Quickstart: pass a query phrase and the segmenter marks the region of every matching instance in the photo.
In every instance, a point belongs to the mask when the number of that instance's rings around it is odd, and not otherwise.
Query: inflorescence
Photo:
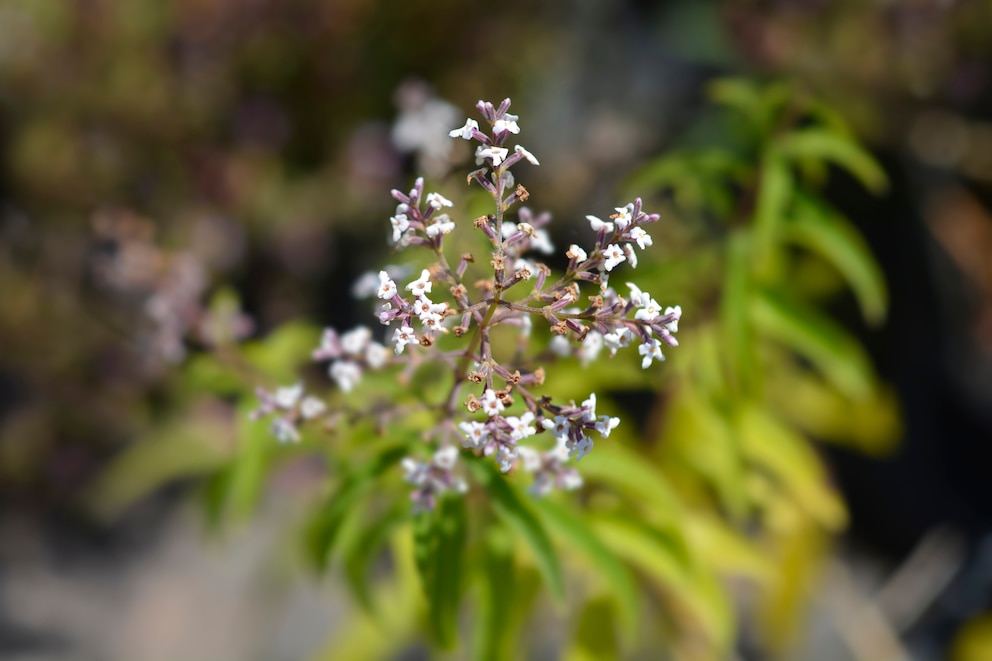
[[[520,206],[530,193],[515,181],[510,169],[522,161],[539,166],[537,158],[523,146],[505,147],[520,130],[517,116],[509,114],[509,98],[497,106],[481,101],[476,105],[489,129],[485,133],[473,118],[449,135],[476,143],[476,168],[466,179],[484,189],[494,201],[494,212],[474,220],[474,227],[490,241],[489,277],[467,283],[463,279],[474,257],[464,253],[453,269],[445,254],[445,239],[455,228],[452,202],[438,192],[425,192],[422,177],[409,192],[391,191],[399,206],[390,220],[392,243],[399,249],[417,247],[433,251],[436,261],[412,280],[400,286],[386,269],[379,272],[375,293],[380,302],[377,315],[392,349],[374,340],[372,330],[363,326],[342,334],[328,328],[312,358],[330,362],[329,375],[343,392],[353,389],[367,370],[437,359],[450,367],[455,377],[447,398],[436,405],[440,419],[430,438],[436,449],[430,462],[408,457],[402,464],[406,480],[414,487],[412,498],[416,509],[432,509],[440,492],[466,492],[467,482],[457,474],[458,448],[493,459],[504,474],[516,467],[534,475],[531,493],[542,495],[555,488],[576,489],[583,479],[572,465],[592,450],[591,431],[605,438],[620,424],[620,418],[597,414],[595,393],[581,403],[556,403],[552,397],[532,391],[544,383],[544,370],[509,363],[493,354],[493,329],[502,326],[515,327],[526,340],[536,324],[550,328],[552,357],[575,354],[584,365],[594,361],[605,347],[611,354],[635,344],[643,369],[664,358],[662,345],[675,346],[681,307],[663,307],[647,292],[628,282],[623,296],[609,285],[609,276],[625,262],[636,269],[639,253],[653,244],[645,226],[658,220],[660,216],[643,212],[640,198],[617,209],[607,220],[586,216],[597,237],[591,246],[569,245],[565,273],[552,280],[552,271],[531,254],[555,254],[546,227],[551,217]],[[298,385],[271,393],[259,389],[260,407],[252,416],[272,416],[272,431],[282,443],[299,439],[298,425],[325,415],[327,406]],[[440,350],[436,341],[445,334],[465,340],[459,350]],[[554,446],[542,450],[527,440],[547,434]],[[591,288],[594,293],[581,299],[582,288]],[[514,209],[516,223],[506,217]]]

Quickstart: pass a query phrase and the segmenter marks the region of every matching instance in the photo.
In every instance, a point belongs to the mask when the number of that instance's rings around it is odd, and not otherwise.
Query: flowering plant
[[[572,490],[583,483],[570,461],[578,462],[593,449],[592,432],[605,439],[620,423],[620,418],[598,414],[595,392],[579,404],[536,392],[545,380],[544,362],[576,352],[585,365],[594,360],[605,346],[612,354],[635,343],[644,369],[663,359],[662,346],[675,346],[681,307],[663,307],[634,283],[625,283],[630,294],[623,296],[610,285],[610,277],[625,262],[635,269],[640,251],[653,244],[645,227],[660,218],[643,210],[640,198],[615,210],[608,221],[586,216],[596,237],[588,249],[572,244],[565,254],[568,260],[564,273],[552,278],[552,269],[530,255],[555,253],[546,229],[550,215],[536,215],[521,204],[530,197],[526,187],[516,183],[511,168],[524,161],[539,166],[538,158],[520,144],[508,149],[510,137],[520,132],[517,116],[509,113],[509,98],[498,106],[479,100],[477,107],[488,127],[485,133],[473,118],[449,135],[478,143],[475,153],[477,168],[466,179],[482,188],[492,200],[493,212],[475,219],[473,225],[488,240],[488,261],[467,253],[449,263],[445,240],[457,226],[449,211],[455,204],[439,192],[427,192],[421,177],[409,192],[391,191],[399,205],[391,219],[392,241],[398,249],[421,248],[431,252],[434,262],[401,288],[390,274],[391,266],[377,274],[378,319],[386,328],[392,351],[374,339],[371,330],[363,325],[342,334],[327,328],[312,358],[330,362],[329,375],[343,392],[352,391],[365,371],[399,367],[405,381],[426,364],[443,364],[452,376],[450,386],[437,401],[424,400],[420,405],[437,416],[424,435],[433,454],[429,459],[403,458],[404,479],[412,485],[414,510],[432,510],[443,492],[465,492],[469,485],[456,469],[460,446],[479,456],[492,457],[503,474],[518,467],[534,476],[530,492],[541,496],[556,488]],[[272,433],[282,442],[299,440],[298,425],[335,415],[320,399],[304,395],[300,384],[271,393],[259,388],[260,405],[252,417],[270,416]],[[500,327],[513,328],[520,338],[509,361],[494,348]],[[546,351],[532,351],[530,341],[535,319],[553,335]],[[471,265],[484,262],[489,267],[482,279],[468,276]],[[541,445],[541,437],[554,439]]]

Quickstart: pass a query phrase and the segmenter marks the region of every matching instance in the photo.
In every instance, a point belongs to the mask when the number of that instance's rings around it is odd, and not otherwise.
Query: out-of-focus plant
[[[371,280],[392,352],[361,328],[339,336],[301,323],[287,324],[263,340],[239,345],[230,340],[189,361],[183,375],[189,391],[210,392],[236,405],[234,441],[197,417],[124,453],[93,492],[93,504],[111,514],[161,481],[194,474],[206,476],[205,501],[213,520],[242,518],[254,511],[272,474],[307,465],[319,476],[320,494],[308,501],[300,527],[306,555],[316,568],[337,570],[361,607],[348,625],[333,628],[320,658],[376,658],[409,645],[424,631],[431,643],[473,659],[520,658],[525,637],[562,638],[566,659],[608,658],[651,651],[652,658],[726,658],[738,637],[735,601],[760,601],[762,642],[773,649],[792,631],[830,536],[844,526],[846,514],[808,437],[850,442],[878,451],[894,436],[893,402],[878,382],[860,345],[814,303],[846,282],[870,322],[884,318],[887,297],[881,276],[858,233],[816,193],[836,165],[878,192],[886,185],[883,173],[829,109],[789,88],[727,80],[713,86],[714,99],[729,109],[718,145],[674,152],[643,169],[631,186],[672,191],[681,223],[667,217],[653,229],[655,248],[638,256],[631,244],[648,247],[640,201],[620,208],[611,220],[587,219],[597,237],[590,251],[571,245],[561,280],[523,253],[547,244],[543,218],[519,209],[516,223],[503,216],[529,195],[509,177],[509,166],[532,155],[502,146],[519,129],[505,107],[479,106],[493,131],[484,133],[471,121],[451,134],[479,141],[479,166],[468,178],[482,189],[454,203],[417,182],[391,219],[394,242],[425,247],[433,261],[382,271]],[[681,310],[664,310],[636,286],[621,294],[614,269],[626,259],[647,289],[681,301],[691,325],[665,371],[644,370],[670,339]],[[320,380],[290,387],[314,346],[338,386],[327,398],[315,398]],[[592,430],[608,436],[582,464],[581,478],[563,462],[588,452]],[[577,284],[600,285],[581,304]],[[641,365],[619,347],[640,344]],[[489,244],[484,260],[470,218]],[[562,340],[538,340],[544,323]],[[415,487],[412,508],[403,477]],[[465,473],[453,472],[456,457],[465,463]],[[556,633],[563,616],[571,633]],[[501,472],[483,459],[494,453]],[[447,206],[469,210],[451,218]],[[451,301],[435,302],[444,286]],[[605,347],[617,356],[596,360]],[[453,268],[446,256],[463,255]]]

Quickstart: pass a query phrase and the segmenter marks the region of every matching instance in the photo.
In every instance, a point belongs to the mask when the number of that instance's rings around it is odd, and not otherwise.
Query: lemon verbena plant
[[[535,214],[523,205],[530,195],[511,170],[522,162],[539,165],[538,159],[522,145],[508,146],[520,131],[517,116],[509,113],[510,99],[498,104],[477,102],[483,125],[471,118],[449,135],[475,143],[476,169],[468,174],[467,181],[482,188],[492,200],[492,212],[470,221],[488,242],[488,255],[448,255],[446,239],[461,220],[452,202],[440,192],[428,192],[421,177],[408,192],[391,191],[398,204],[390,220],[391,240],[399,250],[426,250],[434,261],[406,283],[389,275],[403,270],[389,266],[378,273],[376,317],[385,328],[383,344],[366,325],[342,333],[327,328],[312,358],[329,362],[329,375],[342,391],[351,391],[368,370],[415,370],[426,363],[442,364],[453,376],[449,391],[437,401],[423,401],[421,406],[435,413],[435,425],[423,435],[431,450],[429,458],[406,457],[401,463],[416,510],[433,510],[441,493],[467,491],[468,484],[457,463],[463,452],[492,458],[503,474],[519,469],[534,475],[530,492],[540,496],[555,488],[569,490],[580,487],[583,480],[574,465],[592,450],[595,438],[607,438],[621,419],[597,413],[597,395],[591,392],[583,402],[563,401],[541,390],[545,377],[544,361],[574,353],[587,365],[606,348],[612,356],[625,347],[636,347],[643,369],[664,358],[663,347],[675,346],[681,307],[665,307],[631,281],[613,286],[624,268],[636,268],[639,251],[653,245],[646,227],[660,218],[643,210],[640,198],[617,208],[608,220],[586,216],[596,236],[590,246],[569,245],[565,272],[556,274],[540,258],[555,253],[547,230],[550,214]],[[257,390],[261,404],[251,416],[268,418],[274,435],[283,443],[299,440],[299,427],[324,419],[330,412],[326,403],[297,384],[272,391]],[[501,327],[512,327],[522,338],[509,357],[498,352],[493,334]],[[543,352],[528,351],[527,341],[536,329],[553,335]],[[484,277],[468,277],[472,264],[487,266]],[[458,344],[438,341],[448,336],[459,339]]]

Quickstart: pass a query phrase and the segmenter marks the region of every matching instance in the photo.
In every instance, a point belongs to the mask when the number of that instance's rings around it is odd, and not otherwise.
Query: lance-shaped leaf
[[[886,175],[871,154],[845,135],[821,128],[810,128],[783,135],[776,142],[775,149],[782,156],[792,159],[818,159],[830,162],[846,170],[860,181],[866,188],[875,193],[882,193],[887,185]]]
[[[462,593],[462,577],[464,562],[466,535],[465,501],[459,494],[440,498],[435,511],[422,513],[414,519],[414,554],[428,606],[427,616],[428,630],[437,644],[443,648],[451,648],[457,640],[457,622],[458,608]]]

